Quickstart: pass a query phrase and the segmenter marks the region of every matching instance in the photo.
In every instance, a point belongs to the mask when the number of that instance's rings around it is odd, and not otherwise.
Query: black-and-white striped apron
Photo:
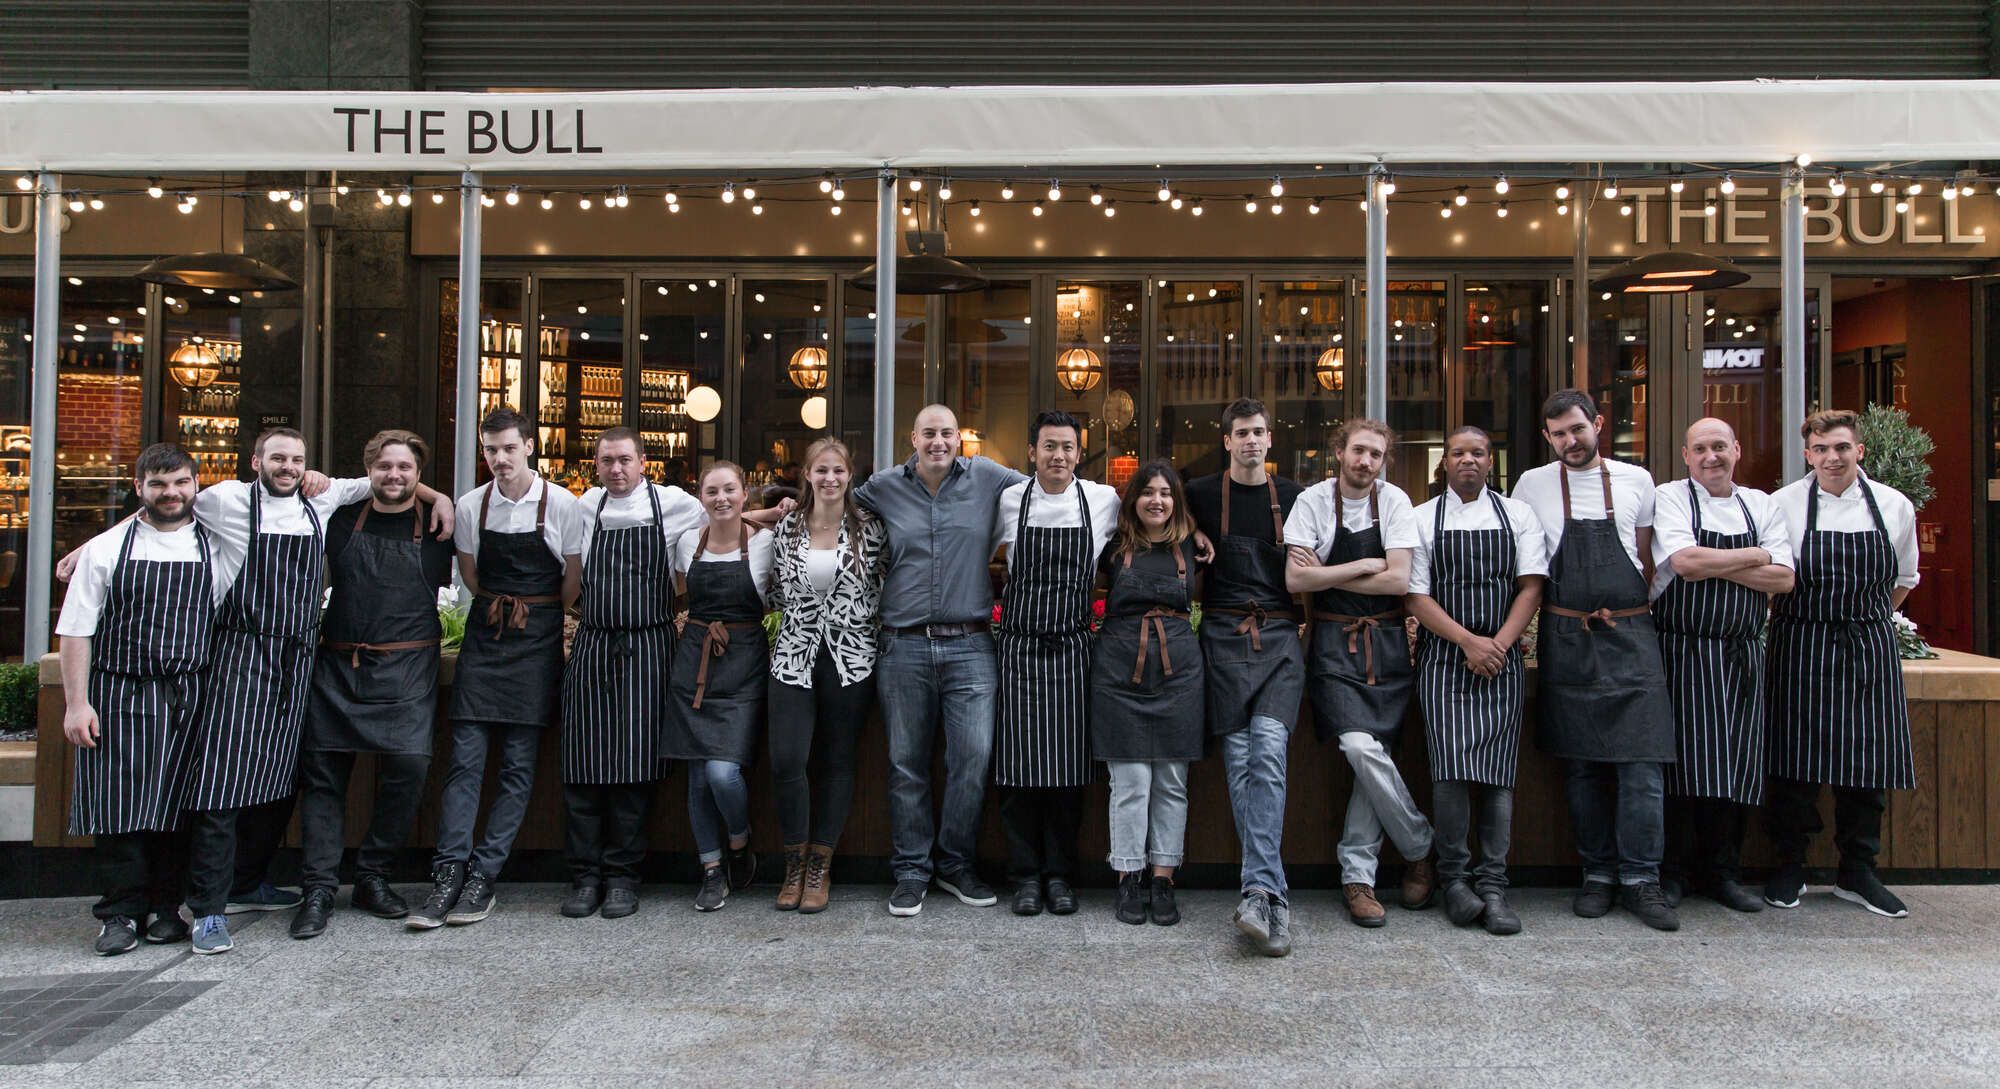
[[[309,534],[265,534],[261,532],[261,484],[250,486],[250,528],[244,566],[216,614],[213,644],[197,725],[186,808],[197,811],[241,808],[289,797],[295,790],[304,718],[310,698],[310,679],[324,570],[324,539],[318,513],[303,496],[298,499],[312,529]]]
[[[1866,477],[1861,490],[1875,524],[1875,532],[1846,533],[1817,530],[1819,484],[1809,484],[1805,530],[1796,555],[1796,589],[1774,599],[1767,674],[1769,774],[1802,781],[1857,788],[1908,789],[1917,785],[1902,669],[1892,628],[1893,592],[1898,571],[1895,550]]]
[[[764,604],[751,569],[748,545],[754,528],[745,523],[740,529],[739,559],[730,561],[706,561],[709,529],[702,529],[683,585],[689,616],[675,652],[669,685],[670,705],[661,755],[664,760],[721,760],[746,766],[755,758],[766,699],[769,648],[763,624]]]
[[[1763,653],[1760,638],[1769,610],[1769,595],[1719,576],[1695,581],[1675,577],[1652,606],[1675,718],[1678,760],[1667,769],[1666,788],[1675,795],[1728,799],[1744,805],[1760,805],[1764,784],[1764,701],[1761,682]],[[1724,550],[1755,547],[1760,533],[1741,494],[1736,496],[1747,530],[1728,535],[1703,527],[1701,492],[1690,478],[1688,486],[1696,546]]]
[[[1015,539],[1009,554],[1009,577],[1002,596],[1000,625],[994,634],[999,676],[993,757],[996,785],[1012,787],[1069,787],[1089,784],[1092,772],[1087,722],[1087,690],[1093,634],[1090,625],[1095,563],[1090,509],[1081,484],[1075,484],[1081,524],[1063,529],[1029,525],[1029,509],[1039,485],[1031,478],[1023,489]]]
[[[1510,788],[1515,785],[1524,705],[1524,659],[1518,642],[1510,649],[1503,669],[1493,678],[1479,676],[1466,667],[1464,652],[1455,644],[1423,628],[1418,645],[1418,697],[1424,720],[1430,771],[1433,781],[1465,781]],[[1497,493],[1485,491],[1500,525],[1495,530],[1445,530],[1446,495],[1438,498],[1430,560],[1431,596],[1449,617],[1472,634],[1493,638],[1502,627],[1517,594],[1518,552],[1510,521]]]
[[[128,527],[106,592],[97,632],[92,636],[88,697],[98,716],[99,734],[94,748],[77,748],[68,830],[71,836],[176,830],[182,813],[181,793],[212,635],[213,606],[208,531],[195,524],[200,561],[131,561],[136,521]]]
[[[1363,732],[1389,741],[1399,732],[1416,680],[1403,621],[1404,605],[1401,595],[1372,595],[1334,588],[1316,592],[1312,599],[1313,639],[1308,655],[1308,687],[1312,700],[1316,736],[1326,742],[1345,732]],[[1344,500],[1336,481],[1333,491],[1334,538],[1327,564],[1338,565],[1366,558],[1385,558],[1379,515],[1379,484],[1372,485],[1367,501],[1370,523],[1366,530],[1348,531],[1344,523]]]
[[[579,604],[582,615],[563,682],[562,769],[565,784],[618,784],[648,782],[660,776],[660,750],[668,704],[668,682],[674,650],[672,546],[661,533],[662,512],[656,491],[642,484],[651,502],[652,522],[608,531],[600,520],[611,493],[605,491],[596,513],[598,520],[584,566]]]

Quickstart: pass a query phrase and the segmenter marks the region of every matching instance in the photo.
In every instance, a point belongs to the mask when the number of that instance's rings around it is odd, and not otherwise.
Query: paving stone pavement
[[[325,936],[303,943],[285,935],[289,913],[235,917],[236,949],[196,958],[183,943],[101,960],[88,951],[95,932],[85,900],[0,901],[0,1085],[128,1089],[175,1086],[389,1089],[613,1089],[694,1084],[876,1086],[899,1074],[927,1086],[1411,1086],[1825,1086],[1862,1088],[2000,1086],[2000,885],[1901,887],[1912,917],[1882,920],[1816,891],[1799,910],[1741,917],[1704,900],[1686,903],[1679,934],[1653,933],[1623,911],[1593,922],[1571,916],[1564,890],[1526,889],[1513,894],[1527,932],[1507,939],[1451,927],[1438,910],[1391,913],[1380,931],[1351,927],[1334,893],[1296,895],[1297,951],[1282,961],[1255,956],[1229,926],[1233,894],[1188,890],[1179,927],[1126,926],[1113,919],[1108,890],[1085,890],[1082,914],[1024,919],[934,893],[917,919],[888,917],[885,886],[839,886],[830,911],[809,917],[771,911],[767,886],[740,895],[712,916],[691,911],[691,886],[648,887],[640,915],[618,921],[561,919],[557,885],[502,885],[496,914],[475,926],[419,933],[342,908]]]

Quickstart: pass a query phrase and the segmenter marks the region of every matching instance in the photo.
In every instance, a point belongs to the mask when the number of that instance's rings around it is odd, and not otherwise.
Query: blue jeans
[[[443,788],[434,862],[468,862],[471,869],[497,880],[528,808],[543,731],[542,726],[453,720],[451,762]],[[489,807],[483,836],[475,849],[474,838],[489,741],[497,737],[501,748],[498,790]]]
[[[935,842],[937,870],[950,874],[973,864],[993,744],[997,670],[992,636],[983,633],[946,638],[884,632],[876,674],[890,761],[890,805],[894,875],[897,880],[929,880]],[[944,737],[945,779],[941,816],[934,826],[930,783],[935,739],[941,728]]]
[[[1586,881],[1630,885],[1659,881],[1665,846],[1664,795],[1664,765],[1657,763],[1613,763],[1590,761],[1570,761],[1567,782],[1568,801]]]
[[[749,796],[741,766],[727,760],[689,761],[688,790],[688,808],[691,830],[703,865],[719,862],[723,856],[725,827],[730,838],[747,837],[750,831]]]
[[[1287,902],[1288,888],[1281,856],[1281,847],[1286,805],[1287,758],[1290,732],[1283,722],[1269,716],[1253,715],[1245,728],[1222,736],[1220,740],[1232,811],[1241,844],[1241,888],[1244,893],[1259,889],[1281,903]]]

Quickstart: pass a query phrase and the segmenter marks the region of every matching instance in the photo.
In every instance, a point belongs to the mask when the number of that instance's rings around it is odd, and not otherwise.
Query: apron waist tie
[[[761,623],[755,622],[702,621],[691,618],[687,623],[691,626],[699,625],[705,628],[691,707],[698,710],[702,706],[711,658],[719,658],[725,655],[730,646],[730,630],[744,631],[761,629]]]
[[[1343,624],[1342,630],[1347,636],[1347,650],[1350,656],[1360,651],[1364,655],[1366,666],[1366,684],[1373,686],[1378,683],[1373,645],[1373,634],[1383,621],[1393,620],[1400,621],[1405,615],[1404,610],[1388,610],[1380,613],[1364,616],[1317,612],[1312,615],[1315,620]]]
[[[488,600],[486,622],[492,625],[495,640],[501,638],[505,629],[525,630],[530,612],[530,606],[537,604],[561,604],[560,595],[552,594],[521,595],[505,594],[494,594],[482,591],[474,596]]]
[[[1243,618],[1232,631],[1237,635],[1249,634],[1253,651],[1262,652],[1260,633],[1261,626],[1273,619],[1290,620],[1292,616],[1290,610],[1268,611],[1260,604],[1253,603],[1248,608],[1216,608],[1211,611],[1221,614],[1239,616]]]
[[[329,640],[321,643],[325,649],[350,652],[350,667],[358,670],[360,654],[365,651],[386,652],[425,648],[438,645],[438,640],[414,640],[374,643],[366,642],[342,642]]]
[[[1140,635],[1136,660],[1131,683],[1137,685],[1142,683],[1144,667],[1147,661],[1150,637],[1157,631],[1160,658],[1164,675],[1170,677],[1175,673],[1171,662],[1165,620],[1169,618],[1185,621],[1190,620],[1190,614],[1162,608],[1153,608],[1140,617]]]
[[[1649,605],[1615,610],[1603,607],[1587,612],[1551,605],[1543,605],[1545,610],[1556,615],[1579,619],[1583,621],[1582,627],[1584,631],[1592,631],[1591,625],[1593,621],[1601,622],[1606,628],[1616,628],[1616,618],[1630,617],[1650,613]]]

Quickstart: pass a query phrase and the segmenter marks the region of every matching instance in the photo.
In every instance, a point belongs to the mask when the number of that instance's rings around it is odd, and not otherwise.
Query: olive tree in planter
[[[1871,404],[1862,414],[1859,439],[1865,448],[1863,469],[1870,478],[1894,488],[1906,496],[1919,512],[1933,497],[1936,490],[1927,482],[1932,470],[1926,459],[1937,447],[1927,432],[1911,423],[1905,410]],[[1899,612],[1893,616],[1899,656],[1906,659],[1922,659],[1939,657],[1922,639],[1914,622]]]

